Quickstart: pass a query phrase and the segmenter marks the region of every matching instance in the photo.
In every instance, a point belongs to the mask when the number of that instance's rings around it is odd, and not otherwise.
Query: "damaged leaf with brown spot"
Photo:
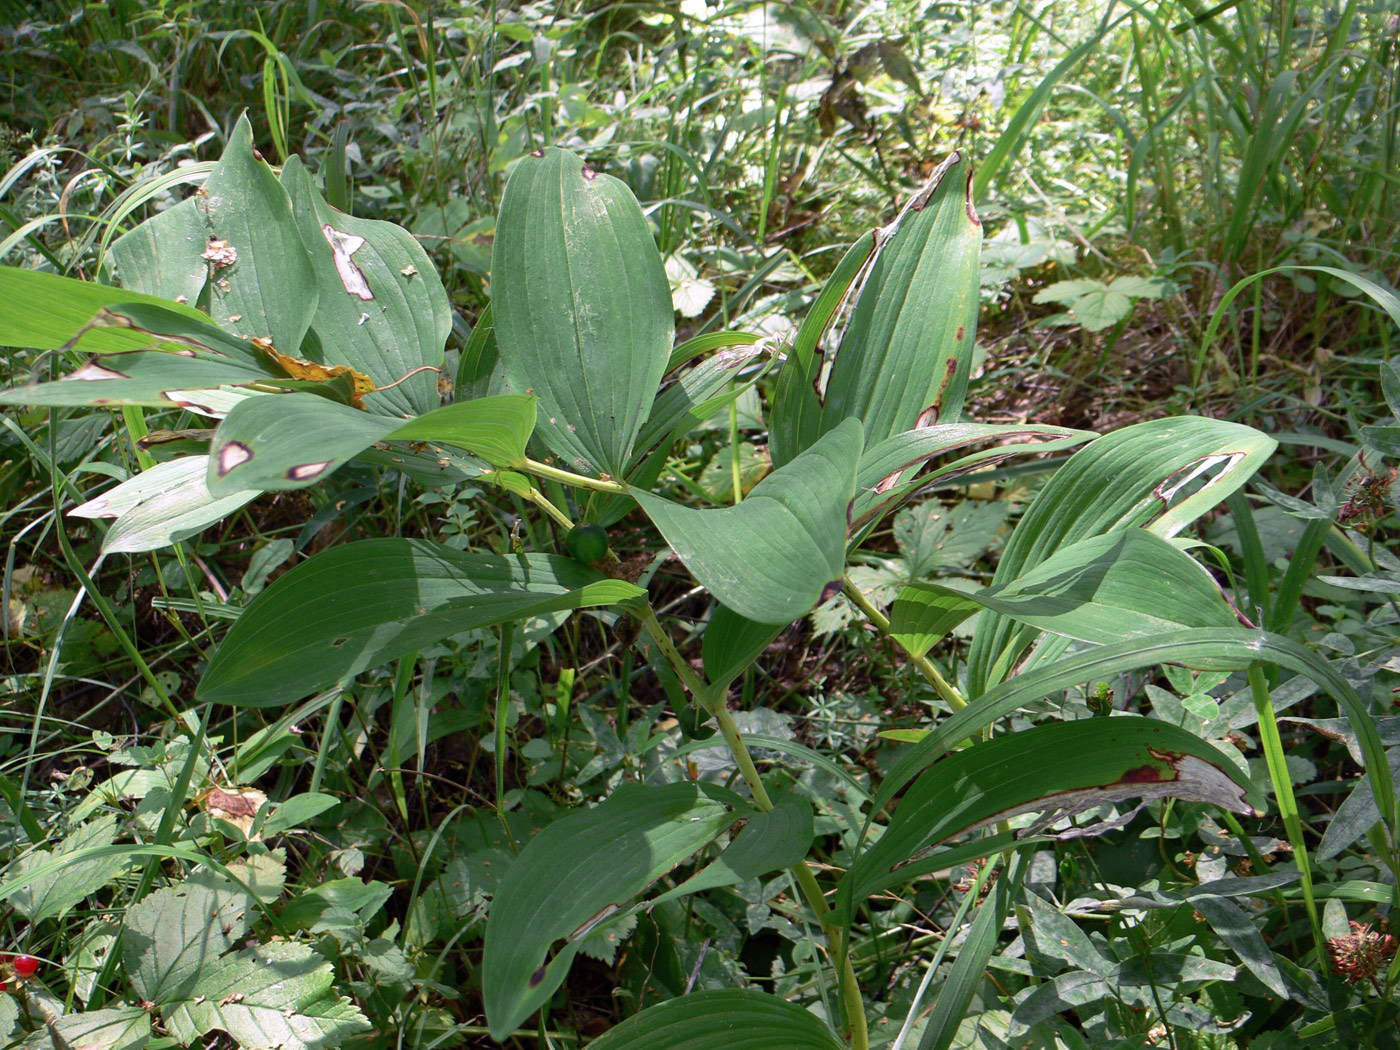
[[[1267,804],[1259,787],[1222,751],[1186,730],[1157,719],[1126,715],[1047,724],[1001,736],[946,757],[921,774],[903,795],[887,828],[875,844],[858,858],[843,883],[843,892],[854,894],[855,901],[943,866],[941,858],[926,856],[933,847],[963,833],[1028,812],[1046,812],[1048,821],[1066,818],[1105,804],[1171,798],[1215,804],[1234,812],[1262,815]],[[1136,810],[1126,818],[1060,832],[1062,838],[1097,834],[1127,822]]]

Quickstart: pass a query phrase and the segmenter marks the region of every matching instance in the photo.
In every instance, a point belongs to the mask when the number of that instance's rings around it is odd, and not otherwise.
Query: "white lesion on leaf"
[[[373,300],[374,295],[363,272],[353,260],[352,255],[367,243],[365,238],[337,230],[327,223],[322,229],[332,251],[333,260],[339,277],[347,293],[356,296],[362,300]]]

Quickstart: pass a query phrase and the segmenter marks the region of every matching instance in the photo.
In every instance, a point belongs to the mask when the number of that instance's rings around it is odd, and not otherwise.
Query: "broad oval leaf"
[[[847,420],[786,466],[766,478],[738,505],[720,509],[685,508],[636,489],[632,494],[695,577],[732,611],[758,623],[787,624],[807,613],[829,589],[839,588],[844,567],[849,510],[862,443],[860,422]]]
[[[756,990],[728,989],[696,992],[651,1006],[622,1022],[589,1044],[589,1050],[845,1050],[845,1043],[816,1015],[797,1005]]]
[[[1078,640],[1104,644],[1136,638],[1150,639],[1168,631],[1189,627],[1230,627],[1241,621],[1206,570],[1171,543],[1138,528],[1088,538],[1060,550],[1018,579],[967,593],[926,581],[902,588],[891,610],[891,635],[913,654],[921,655],[965,617],[984,608],[1039,629]]]
[[[327,365],[346,365],[369,376],[380,389],[365,398],[372,410],[400,415],[423,415],[440,404],[437,382],[452,321],[451,306],[436,270],[418,241],[406,230],[391,222],[358,218],[332,209],[314,188],[301,159],[293,156],[283,168],[281,181],[290,196],[318,289],[316,312],[310,322]],[[297,355],[299,348],[278,346],[282,352]],[[409,374],[426,366],[432,370]]]
[[[1143,527],[1159,536],[1169,538],[1241,486],[1268,457],[1278,443],[1253,428],[1214,419],[1189,417],[1156,420],[1131,426],[1101,437],[1074,454],[1053,476],[1025,513],[1003,552],[992,582],[998,585],[1019,578],[1060,549],[1087,537]],[[969,692],[975,697],[1007,676],[1013,663],[1035,636],[1036,630],[990,612],[981,618],[969,654]],[[1058,655],[1064,649],[1051,641],[1036,658]]]
[[[619,478],[626,473],[636,437],[657,393],[671,350],[675,327],[668,284],[656,246],[640,207],[624,183],[594,171],[573,153],[550,147],[521,158],[508,180],[497,226],[492,259],[492,305],[501,364],[513,390],[538,394],[541,404],[540,435],[571,469],[588,474],[606,473]]]
[[[995,738],[944,758],[919,776],[901,798],[892,820],[878,841],[857,859],[847,878],[855,901],[941,865],[941,859],[923,857],[937,843],[997,820],[1036,810],[1057,810],[1067,816],[1104,803],[1132,798],[1147,800],[1169,797],[1214,803],[1238,812],[1262,814],[1266,803],[1260,790],[1218,749],[1188,731],[1157,719],[1129,715],[1045,724]]]
[[[811,381],[783,387],[792,390],[790,403],[775,406],[775,417],[799,415],[798,423],[774,418],[774,463],[786,463],[817,437],[850,417],[860,420],[871,445],[925,422],[956,422],[961,412],[968,378],[978,307],[982,227],[968,196],[970,167],[955,151],[888,225],[875,233],[874,248],[857,283],[852,313],[820,394],[820,418],[809,407]]]
[[[251,501],[259,494],[256,490],[234,491],[218,499],[211,493],[206,478],[209,456],[194,455],[159,463],[68,512],[77,517],[117,519],[101,541],[102,554],[143,552],[165,547],[195,534]]]
[[[301,564],[266,588],[237,620],[207,668],[197,692],[201,699],[247,706],[273,706],[313,693],[342,679],[467,630],[564,610],[612,604],[644,593],[634,585],[607,578],[572,559],[540,554],[512,556],[461,552],[427,540],[379,539],[338,546]]]
[[[440,442],[462,447],[500,466],[521,465],[535,416],[534,399],[521,395],[504,395],[449,405],[409,421],[368,413],[307,392],[246,399],[231,410],[219,427],[212,442],[208,468],[208,488],[217,495],[248,489],[285,490],[313,485],[378,441],[391,440]]]
[[[252,127],[246,115],[239,118],[217,166],[194,196],[147,221],[113,243],[112,250],[123,286],[168,299],[184,298],[195,304],[207,282],[210,312],[216,323],[241,336],[267,338],[282,352],[297,354],[317,307],[318,293],[314,272],[299,232],[289,196],[267,163],[254,154]]]
[[[814,820],[811,801],[800,795],[791,792],[778,800],[771,810],[758,812],[749,818],[744,827],[715,860],[675,888],[648,902],[649,909],[664,901],[703,891],[736,884],[801,863],[809,851],[814,837]]]
[[[624,906],[654,880],[675,867],[749,812],[739,796],[713,785],[680,783],[661,786],[626,784],[597,808],[575,812],[549,825],[527,843],[493,901],[486,928],[482,972],[484,1006],[492,1037],[502,1042],[552,995],[564,978],[584,935]],[[550,959],[550,946],[563,938],[567,943]]]

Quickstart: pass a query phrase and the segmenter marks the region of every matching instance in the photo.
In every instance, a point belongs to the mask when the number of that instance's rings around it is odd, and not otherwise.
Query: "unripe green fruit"
[[[608,535],[604,527],[591,523],[584,523],[571,528],[565,539],[565,548],[568,554],[578,560],[590,564],[600,561],[606,557],[609,547]]]

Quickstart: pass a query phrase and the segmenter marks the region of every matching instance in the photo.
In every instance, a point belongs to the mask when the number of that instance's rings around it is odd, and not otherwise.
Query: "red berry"
[[[31,977],[36,973],[39,967],[39,960],[33,956],[27,955],[22,955],[14,958],[13,965],[16,975],[20,977]]]

